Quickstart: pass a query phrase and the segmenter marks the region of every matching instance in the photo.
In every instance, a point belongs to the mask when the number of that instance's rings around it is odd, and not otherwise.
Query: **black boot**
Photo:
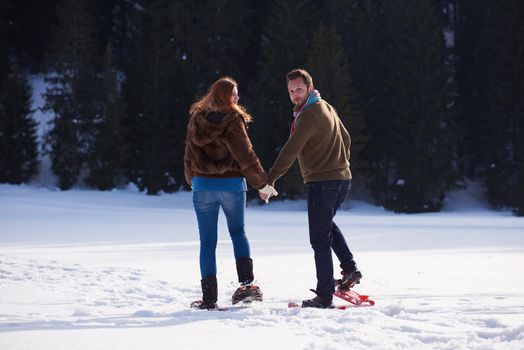
[[[357,284],[359,284],[362,277],[362,273],[358,270],[354,262],[350,267],[341,271],[342,279],[336,280],[334,281],[337,286],[337,290],[342,291],[348,291],[352,288]]]
[[[254,280],[253,269],[253,262],[251,258],[245,257],[243,257],[236,260],[236,266],[238,278],[238,280],[241,285],[246,285],[250,284]]]
[[[315,290],[311,289],[309,289],[313,292],[318,295],[312,299],[304,300],[302,303],[302,307],[304,308],[308,307],[313,308],[332,308],[334,307],[332,303],[332,297],[324,297],[319,295],[318,294]]]
[[[203,299],[192,303],[191,306],[195,308],[204,309],[208,309],[208,310],[217,308],[217,282],[216,275],[212,275],[207,277],[201,281],[201,286],[203,295]]]
[[[232,297],[232,303],[235,304],[240,302],[249,303],[253,301],[263,301],[263,295],[259,287],[251,284],[254,280],[253,269],[253,263],[252,259],[247,257],[237,259],[236,263],[238,278],[239,282],[241,285],[235,292]]]

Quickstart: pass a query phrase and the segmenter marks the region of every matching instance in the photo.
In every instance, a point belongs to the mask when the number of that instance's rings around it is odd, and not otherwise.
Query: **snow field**
[[[312,297],[308,289],[315,287],[313,255],[307,240],[307,219],[304,202],[278,203],[262,206],[251,203],[247,210],[246,228],[254,261],[256,280],[264,292],[264,302],[247,307],[233,307],[227,311],[205,311],[188,309],[189,302],[200,298],[197,230],[189,193],[148,197],[129,190],[104,193],[77,190],[63,193],[26,186],[0,185],[0,349],[207,349],[254,349],[524,349],[524,281],[521,268],[524,264],[524,221],[505,212],[495,212],[480,208],[461,211],[456,205],[450,212],[421,215],[395,215],[362,203],[353,202],[351,211],[341,211],[336,220],[345,234],[365,278],[355,291],[373,296],[375,307],[356,307],[345,310],[288,309],[286,303]],[[232,248],[223,218],[220,222],[220,239],[217,251],[219,290],[219,304],[226,305],[237,286]]]

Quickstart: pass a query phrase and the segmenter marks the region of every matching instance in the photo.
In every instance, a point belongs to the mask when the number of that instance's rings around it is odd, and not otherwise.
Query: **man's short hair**
[[[302,78],[307,88],[308,88],[313,85],[313,81],[311,76],[306,70],[302,69],[295,69],[287,73],[287,82],[291,81],[289,80],[294,80],[298,78]]]

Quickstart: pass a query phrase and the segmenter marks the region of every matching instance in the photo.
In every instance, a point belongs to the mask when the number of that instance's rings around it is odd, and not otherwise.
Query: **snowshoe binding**
[[[356,270],[350,273],[347,273],[343,271],[341,273],[343,277],[342,278],[342,279],[335,280],[336,290],[339,291],[348,291],[352,288],[357,284],[359,284],[362,277],[362,273],[360,271]]]
[[[328,298],[320,296],[313,288],[309,290],[313,292],[318,295],[317,296],[311,299],[303,300],[301,307],[304,308],[323,308],[321,309],[330,308],[334,308],[334,306],[332,303],[332,298]]]
[[[192,308],[206,310],[213,310],[218,309],[218,307],[216,303],[214,302],[203,303],[205,302],[201,300],[197,300],[192,302],[191,301],[190,307]]]
[[[253,301],[263,301],[263,295],[259,287],[251,284],[246,285],[241,285],[235,292],[232,297],[232,305],[236,304],[240,302],[246,303],[250,303]]]

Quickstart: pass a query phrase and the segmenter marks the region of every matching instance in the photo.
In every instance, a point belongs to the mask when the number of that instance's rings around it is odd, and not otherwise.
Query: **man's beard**
[[[305,96],[304,99],[301,100],[297,103],[294,102],[296,108],[300,108],[301,107],[305,104],[307,100],[307,96]]]

